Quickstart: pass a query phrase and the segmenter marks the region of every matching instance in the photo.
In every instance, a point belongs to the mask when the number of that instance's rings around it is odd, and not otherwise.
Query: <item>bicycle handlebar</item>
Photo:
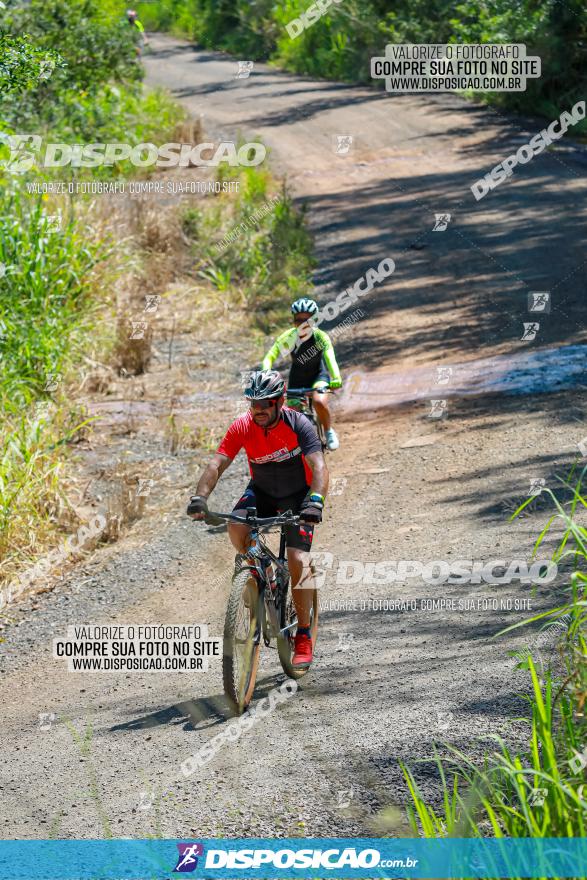
[[[294,515],[291,510],[274,517],[261,518],[249,514],[245,517],[237,516],[232,513],[224,513],[209,511],[204,520],[206,524],[215,526],[220,525],[224,522],[230,522],[259,527],[269,527],[279,525],[297,524],[301,518],[297,515]]]
[[[327,387],[322,388],[286,388],[286,396],[293,396],[311,393],[315,391],[322,393],[334,393],[334,389]]]

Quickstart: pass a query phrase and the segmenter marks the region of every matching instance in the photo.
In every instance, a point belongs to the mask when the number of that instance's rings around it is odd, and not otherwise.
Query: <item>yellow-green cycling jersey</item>
[[[293,327],[280,334],[263,359],[262,369],[271,369],[274,363],[280,355],[290,354],[292,361],[288,384],[292,388],[306,388],[329,384],[332,388],[341,387],[342,383],[340,372],[331,340],[327,333],[317,328],[300,331],[297,327]]]

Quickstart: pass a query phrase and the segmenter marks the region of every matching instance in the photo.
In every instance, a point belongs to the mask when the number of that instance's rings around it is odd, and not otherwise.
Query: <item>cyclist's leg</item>
[[[314,578],[310,566],[310,554],[309,550],[288,546],[287,550],[288,562],[292,583],[292,596],[298,620],[298,627],[311,627],[311,613],[313,602]]]
[[[328,387],[328,380],[319,379],[311,386],[315,389],[312,396],[314,407],[318,418],[325,431],[331,428],[332,421],[330,411],[328,405],[328,396],[323,389]]]
[[[248,546],[248,537],[250,532],[249,528],[243,525],[232,523],[228,523],[228,532],[229,538],[233,546],[238,553],[245,554]],[[255,496],[248,486],[244,493],[233,509],[234,514],[242,517],[246,516],[246,508],[255,505]]]
[[[323,391],[329,386],[330,378],[327,368],[323,360],[318,373],[311,384],[312,388],[316,389],[312,395],[313,403],[317,416],[321,424],[325,431],[330,430],[332,421],[328,403],[328,395]]]
[[[257,498],[252,481],[247,486],[244,493],[233,508],[233,513],[244,518],[248,507],[257,507],[258,515],[263,516],[270,516],[274,514],[274,511],[267,512],[263,498]],[[238,553],[245,554],[249,545],[249,538],[250,530],[248,526],[232,523],[228,523],[228,533],[231,542]]]
[[[314,578],[310,566],[310,554],[312,543],[314,525],[307,522],[286,527],[286,540],[288,563],[291,578],[292,596],[298,620],[298,627],[309,627],[311,622],[310,617],[313,601]],[[304,490],[289,498],[279,500],[279,510],[292,509],[294,513],[299,511],[301,503],[308,493]]]

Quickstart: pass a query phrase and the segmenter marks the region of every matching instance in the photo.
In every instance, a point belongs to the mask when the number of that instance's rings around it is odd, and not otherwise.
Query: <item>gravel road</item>
[[[56,590],[24,602],[3,634],[0,682],[5,760],[1,781],[5,837],[268,836],[347,836],[405,831],[406,792],[399,761],[416,768],[423,790],[434,801],[440,794],[431,754],[447,742],[480,757],[494,732],[523,743],[526,680],[507,654],[536,638],[530,633],[492,640],[501,628],[554,603],[565,575],[533,592],[526,583],[428,584],[416,577],[406,583],[378,582],[367,564],[402,560],[443,561],[452,571],[457,561],[528,560],[548,505],[540,496],[526,518],[508,524],[508,516],[538,478],[550,487],[577,455],[577,442],[587,435],[585,392],[451,399],[446,419],[431,419],[429,402],[378,409],[375,417],[346,411],[340,423],[341,449],[328,457],[335,488],[315,547],[326,555],[317,661],[296,694],[186,779],[180,764],[225,728],[229,718],[217,659],[206,673],[70,673],[51,654],[51,640],[74,623],[207,623],[211,636],[221,635],[232,557],[225,534],[184,520],[182,499],[165,519],[153,512],[107,552],[99,551]],[[235,80],[236,60],[158,35],[146,63],[149,84],[166,86],[217,136],[260,135],[272,148],[273,161],[308,208],[319,260],[315,283],[323,301],[390,255],[398,268],[365,302],[366,317],[337,344],[343,371],[400,372],[422,365],[445,365],[524,349],[518,333],[529,290],[553,290],[553,306],[534,345],[556,347],[583,340],[585,328],[584,254],[581,248],[585,170],[573,147],[540,157],[476,206],[467,187],[535,129],[533,121],[511,120],[454,97],[389,97],[366,88],[316,81],[256,65],[249,80]],[[215,497],[220,510],[237,498],[247,476],[241,458],[227,473]],[[283,680],[275,651],[264,651],[255,702]],[[351,134],[354,139],[350,156],[336,156],[332,138]],[[432,234],[435,212],[453,214],[447,231]],[[443,610],[431,600],[447,599]]]

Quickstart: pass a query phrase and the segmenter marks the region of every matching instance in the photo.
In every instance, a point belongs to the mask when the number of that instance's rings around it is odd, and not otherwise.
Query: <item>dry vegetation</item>
[[[186,450],[208,452],[220,438],[222,426],[232,415],[232,404],[218,404],[220,388],[229,393],[239,369],[247,367],[235,350],[234,363],[216,361],[223,340],[242,329],[243,314],[227,314],[227,296],[199,277],[195,284],[193,243],[184,233],[181,220],[186,204],[161,205],[142,199],[112,203],[104,199],[77,205],[87,234],[106,243],[108,259],[93,271],[91,300],[85,336],[74,366],[62,376],[46,401],[37,407],[38,418],[31,421],[20,445],[28,450],[28,463],[21,469],[22,485],[19,512],[2,532],[2,582],[8,582],[100,510],[108,522],[98,541],[113,542],[148,511],[175,504],[181,485],[164,488],[163,467],[153,468],[151,460],[142,460],[143,447],[160,447],[162,465],[167,456],[178,456]],[[158,491],[139,492],[140,483],[155,482]],[[211,393],[210,401],[190,402],[191,395]],[[84,554],[91,551],[97,542],[93,539],[84,545]],[[65,568],[80,556],[69,554]],[[47,589],[47,577],[36,588]],[[47,447],[49,432],[55,441]]]

